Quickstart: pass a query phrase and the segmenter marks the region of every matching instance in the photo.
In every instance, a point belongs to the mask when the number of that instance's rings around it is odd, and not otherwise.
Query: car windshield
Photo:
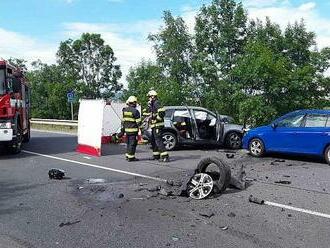
[[[230,116],[220,116],[222,122],[230,124],[230,123],[234,123],[234,119]]]
[[[296,115],[292,115],[285,118],[281,120],[277,123],[278,127],[300,127],[303,119],[304,118],[304,114],[300,114]]]
[[[5,92],[5,71],[4,69],[0,69],[0,95],[4,94]]]

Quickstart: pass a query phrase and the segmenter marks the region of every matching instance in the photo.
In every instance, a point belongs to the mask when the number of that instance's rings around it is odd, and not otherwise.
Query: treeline
[[[39,118],[62,119],[71,119],[70,103],[67,102],[67,93],[71,91],[75,92],[77,101],[74,104],[74,114],[76,119],[79,104],[78,99],[85,98],[95,99],[100,98],[108,99],[113,97],[122,90],[122,86],[118,81],[122,74],[119,66],[116,62],[116,58],[112,49],[109,45],[106,45],[100,34],[92,34],[86,33],[76,40],[71,39],[61,42],[57,54],[57,64],[48,65],[40,61],[36,61],[31,64],[31,69],[27,71],[26,61],[18,59],[10,59],[10,62],[26,70],[26,74],[31,88],[31,95],[32,117]]]
[[[148,39],[153,42],[156,53],[156,61],[143,61],[138,65],[131,69],[127,78],[129,88],[124,93],[124,98],[130,95],[135,95],[143,103],[147,102],[146,95],[149,89],[157,90],[163,103],[167,105],[196,105],[205,107],[223,114],[232,115],[238,122],[256,125],[266,123],[275,117],[296,109],[329,107],[330,78],[324,74],[329,67],[330,51],[328,47],[319,50],[316,45],[314,33],[307,31],[306,26],[303,20],[290,24],[283,30],[268,18],[265,22],[258,20],[250,20],[246,11],[241,3],[237,3],[233,0],[213,0],[211,4],[203,7],[198,11],[193,34],[189,33],[188,28],[182,17],[174,17],[170,12],[166,11],[163,16],[164,24],[158,33],[150,35]]]
[[[213,0],[211,4],[202,7],[197,13],[194,32],[190,33],[182,17],[175,17],[167,10],[163,16],[164,23],[157,33],[149,35],[148,40],[153,42],[156,55],[156,61],[143,61],[131,69],[127,77],[128,89],[124,90],[122,85],[118,82],[122,74],[111,47],[105,43],[99,34],[84,33],[77,41],[71,39],[61,42],[57,54],[57,64],[48,65],[38,61],[32,63],[32,69],[27,72],[32,90],[32,117],[44,118],[67,119],[71,118],[70,107],[65,94],[69,91],[75,91],[77,98],[112,98],[122,96],[122,101],[131,95],[137,96],[140,103],[145,104],[147,100],[147,92],[151,89],[157,90],[164,105],[193,105],[202,106],[220,113],[233,116],[238,122],[253,125],[266,123],[275,117],[296,109],[329,107],[330,79],[325,72],[329,69],[330,48],[317,49],[315,33],[307,31],[303,20],[287,25],[283,31],[279,25],[271,21],[250,20],[242,4],[232,0]],[[25,61],[14,59],[12,62],[24,67]],[[79,103],[75,103],[75,116]]]

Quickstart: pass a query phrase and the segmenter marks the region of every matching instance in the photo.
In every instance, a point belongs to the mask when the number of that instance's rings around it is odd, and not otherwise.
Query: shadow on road
[[[326,162],[323,157],[308,155],[290,154],[271,153],[270,153],[265,157],[270,158],[278,159],[293,160],[302,162],[315,163],[319,163],[323,164],[326,163]]]

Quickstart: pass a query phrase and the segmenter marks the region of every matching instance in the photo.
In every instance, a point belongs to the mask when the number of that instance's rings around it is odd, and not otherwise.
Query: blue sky
[[[56,61],[55,54],[60,41],[79,37],[82,32],[93,32],[100,33],[107,43],[112,46],[125,75],[130,66],[136,65],[142,58],[153,59],[154,55],[151,48],[151,44],[146,41],[147,35],[158,30],[161,25],[161,18],[163,10],[171,10],[174,15],[182,15],[192,32],[194,24],[194,18],[199,7],[210,2],[209,0],[85,0],[0,0],[0,57],[6,58],[13,57],[19,57],[31,61],[38,59],[51,64]],[[243,0],[244,5],[248,11],[251,18],[263,18],[268,16],[283,27],[289,22],[302,18],[306,20],[308,29],[315,32],[318,36],[317,42],[319,47],[330,46],[330,1],[320,0],[309,1],[303,0]]]

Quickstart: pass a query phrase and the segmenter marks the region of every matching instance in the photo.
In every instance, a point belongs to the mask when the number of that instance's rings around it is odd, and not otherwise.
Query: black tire
[[[14,135],[15,133],[16,137],[15,139],[9,148],[9,152],[12,154],[19,154],[21,152],[23,140],[23,136],[22,129],[18,126],[17,125],[17,130],[15,130]]]
[[[254,157],[260,157],[264,156],[265,152],[265,147],[263,141],[257,138],[253,138],[249,143],[249,153]]]
[[[231,132],[227,134],[225,140],[225,145],[227,148],[234,149],[240,149],[242,146],[242,135],[240,133],[236,132]]]
[[[171,132],[164,132],[162,135],[162,140],[166,150],[169,151],[170,151],[174,150],[177,146],[177,139],[176,135]]]
[[[29,124],[27,133],[23,135],[23,143],[28,143],[30,141],[31,133],[30,126]]]
[[[205,173],[209,174],[212,178],[214,182],[214,189],[213,187],[214,193],[215,193],[219,194],[226,190],[230,183],[231,177],[231,171],[229,166],[224,162],[220,159],[216,157],[210,157],[202,159],[198,164],[195,172],[198,173]],[[217,166],[218,170],[217,172],[213,173],[207,171],[207,169],[211,164],[215,164]]]
[[[327,162],[329,166],[330,164],[330,144],[325,150],[324,154],[326,162]]]

